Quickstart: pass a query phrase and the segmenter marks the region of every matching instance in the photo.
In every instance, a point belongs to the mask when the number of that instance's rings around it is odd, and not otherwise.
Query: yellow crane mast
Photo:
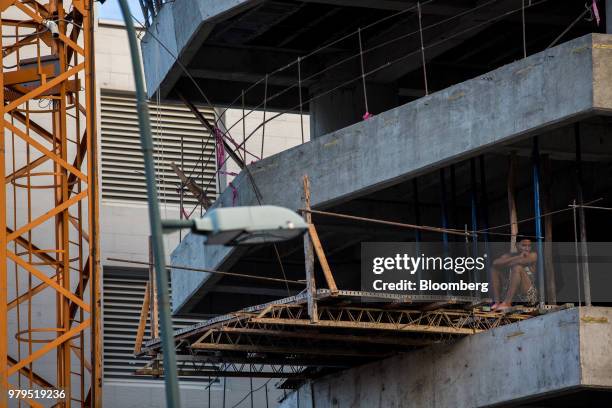
[[[2,72],[0,76],[3,116],[1,127],[0,169],[4,183],[0,191],[0,398],[0,406],[24,406],[101,407],[100,302],[98,224],[95,93],[93,46],[93,0],[83,0],[42,2],[37,0],[0,0],[0,28],[2,35]]]

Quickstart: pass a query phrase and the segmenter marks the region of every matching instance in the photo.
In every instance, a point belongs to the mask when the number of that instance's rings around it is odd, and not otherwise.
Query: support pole
[[[414,178],[413,181],[414,210],[414,221],[415,225],[420,225],[421,223],[420,204],[418,182],[418,178]],[[415,238],[415,246],[416,256],[419,256],[421,252],[421,248],[420,244],[421,240],[421,232],[418,228],[414,230]],[[422,270],[423,269],[419,268],[416,274],[416,279],[420,280],[422,276]]]
[[[315,323],[318,322],[318,314],[316,300],[316,286],[315,279],[314,256],[314,251],[312,242],[309,234],[304,234],[304,245],[305,267],[306,280],[307,286],[308,312],[311,322]],[[308,176],[304,175],[303,179],[304,197],[304,206],[306,209],[310,209],[311,200],[310,199],[310,185]],[[306,211],[304,213],[304,219],[309,226],[312,222],[312,216],[310,212]]]
[[[552,304],[556,304],[556,278],[554,266],[552,249],[553,235],[552,215],[548,215],[552,211],[552,173],[550,156],[546,154],[542,156],[542,182],[543,208],[544,214],[548,214],[544,216],[544,237],[545,241],[544,250],[544,260],[546,284],[546,295],[547,303]]]
[[[489,236],[487,231],[489,227],[488,198],[487,179],[486,181],[485,164],[484,155],[479,156],[480,175],[481,191],[482,225],[482,229],[485,230],[482,235],[484,243],[485,254],[489,254]],[[491,269],[490,266],[490,255],[487,255],[486,262],[486,268],[488,275]],[[490,282],[491,280],[491,276],[487,276],[487,281]]]
[[[446,188],[446,184],[445,169],[441,168],[439,172],[440,184],[440,194],[441,216],[441,223],[444,230],[448,230],[448,217],[447,200],[448,200]],[[446,257],[448,255],[449,245],[448,234],[444,231],[442,234],[444,253]]]
[[[419,192],[418,183],[418,179],[414,177],[413,181],[413,185],[414,207],[414,219],[415,225],[421,225],[420,208]],[[417,229],[414,230],[415,237],[415,241],[418,245],[421,240],[421,231]]]
[[[540,306],[544,306],[545,302],[545,287],[543,253],[543,241],[542,237],[543,233],[542,228],[542,217],[540,199],[540,162],[539,141],[536,135],[533,140],[533,152],[532,156],[534,204],[535,216],[535,228],[537,247],[537,265],[538,293]]]
[[[138,327],[136,337],[134,348],[134,354],[139,354],[141,350],[145,332],[146,328],[146,322],[147,318],[150,298],[150,287],[148,281],[145,286],[145,292],[141,308]]]
[[[606,33],[611,34],[612,34],[612,0],[605,0],[605,11],[606,29]]]
[[[8,375],[7,371],[8,363],[8,313],[7,304],[8,300],[7,283],[7,258],[6,254],[7,246],[7,236],[5,232],[7,224],[6,217],[6,188],[0,188],[0,232],[0,268],[0,316],[2,316],[0,323],[0,406],[8,406],[8,393],[7,395]],[[5,138],[6,132],[3,119],[0,124],[0,141],[1,145],[0,154],[0,178],[5,179]],[[4,105],[4,79],[3,67],[0,67],[0,99]],[[0,14],[0,30],[2,30],[2,21],[3,15]],[[2,118],[5,118],[5,112],[2,107]],[[2,43],[2,37],[0,37],[0,46]]]
[[[175,345],[171,316],[171,308],[169,294],[169,283],[165,263],[165,253],[163,239],[163,233],[160,215],[153,155],[153,146],[150,127],[148,106],[144,89],[144,82],[140,57],[140,51],[133,24],[130,10],[127,0],[118,0],[126,27],[131,55],[137,99],[137,108],[140,132],[140,139],[144,160],[145,173],[147,184],[147,192],[149,217],[155,263],[160,318],[166,400],[166,406],[174,408],[181,408],[177,370]]]
[[[156,274],[154,266],[154,257],[152,243],[152,239],[149,235],[149,281],[151,285],[151,289],[149,293],[150,298],[149,301],[150,312],[149,310],[150,318],[151,336],[154,338],[159,338],[158,307],[157,291],[156,278]]]
[[[591,306],[590,276],[588,259],[587,236],[585,214],[583,206],[584,205],[583,196],[582,158],[581,151],[580,124],[576,123],[574,128],[575,132],[576,158],[576,186],[579,209],[578,210],[580,234],[580,256],[582,260],[581,264],[582,268],[582,273],[585,303],[586,306]]]
[[[439,172],[440,184],[440,189],[441,219],[442,229],[443,227],[444,231],[442,235],[443,243],[443,253],[444,257],[449,257],[449,242],[448,235],[446,231],[448,228],[448,217],[447,200],[448,200],[446,188],[446,184],[445,169],[441,168]],[[448,269],[445,274],[446,276],[446,282],[450,282],[454,280],[454,273]],[[447,295],[451,296],[451,291],[446,291]]]
[[[454,164],[450,166],[450,172],[451,194],[451,205],[452,223],[451,221],[452,228],[457,228],[458,224],[457,196],[456,172],[456,167]],[[454,239],[457,240],[457,238],[455,235]]]
[[[476,161],[474,157],[470,161],[470,174],[471,186],[470,190],[471,212],[471,227],[474,234],[472,238],[472,257],[478,257],[478,235],[476,235],[476,231],[478,231],[478,214],[477,191],[477,176]],[[471,281],[476,281],[479,279],[476,274],[476,270],[472,270],[469,272]],[[472,295],[477,295],[477,292],[472,292]]]
[[[511,234],[510,251],[512,253],[517,252],[517,247],[516,247],[518,231],[518,222],[515,193],[516,173],[517,166],[516,165],[516,152],[512,152],[509,159],[507,189],[509,212]]]
[[[470,173],[471,187],[470,191],[471,209],[471,227],[474,234],[478,229],[478,213],[477,196],[476,161],[473,157],[470,161]],[[477,256],[478,250],[478,237],[474,235],[473,240],[473,251],[472,256]]]

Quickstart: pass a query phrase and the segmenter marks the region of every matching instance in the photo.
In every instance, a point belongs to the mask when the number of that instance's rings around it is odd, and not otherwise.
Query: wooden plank
[[[134,354],[138,354],[141,352],[145,329],[149,306],[150,292],[150,286],[148,281],[145,287],[145,291],[143,303],[141,308],[139,321],[134,348]]]
[[[336,356],[353,357],[364,357],[368,358],[372,357],[379,358],[388,356],[392,352],[379,352],[370,350],[366,351],[351,350],[350,348],[342,348],[334,349],[328,348],[322,349],[310,347],[305,348],[301,347],[259,345],[241,344],[196,343],[195,343],[191,345],[191,349],[206,350],[231,351],[266,353],[298,354]]]
[[[159,338],[158,306],[156,272],[154,266],[154,257],[152,247],[152,240],[150,236],[149,239],[149,281],[151,285],[150,296],[150,311],[151,333],[153,338]]]
[[[517,248],[516,247],[518,231],[518,219],[517,214],[515,194],[516,172],[516,153],[512,152],[509,159],[508,178],[507,191],[511,232],[510,245],[510,252],[516,252]]]
[[[480,329],[476,329],[460,327],[457,328],[445,326],[433,326],[414,324],[371,322],[341,321],[320,321],[313,323],[303,319],[267,318],[252,318],[248,321],[251,323],[275,325],[300,326],[318,326],[330,328],[376,330],[406,332],[465,335],[475,334],[484,331]]]
[[[208,198],[206,192],[192,179],[187,177],[177,164],[171,161],[170,166],[179,178],[183,186],[185,186],[205,209],[209,209],[212,204],[211,200]]]
[[[316,323],[318,320],[318,314],[316,300],[316,289],[314,261],[313,245],[309,234],[304,234],[304,245],[305,267],[306,281],[307,285],[308,313],[311,322]],[[310,209],[310,185],[308,175],[303,175],[304,202],[305,208]],[[304,218],[307,224],[311,226],[312,219],[312,215],[308,212],[304,212]]]
[[[307,337],[312,340],[337,341],[348,343],[357,343],[380,344],[400,346],[423,346],[431,344],[430,340],[415,339],[409,338],[399,338],[395,336],[378,336],[368,335],[364,336],[343,334],[322,333],[304,330],[300,331],[272,330],[268,329],[223,327],[223,328],[213,330],[223,332],[255,335],[260,336],[291,338],[303,338]]]
[[[338,289],[337,287],[322,246],[315,227],[312,223],[308,223],[308,229],[309,235],[313,245],[315,252],[320,263],[328,286],[331,292],[332,296],[336,296],[338,293]]]
[[[176,92],[178,96],[194,115],[208,130],[214,138],[215,128],[204,116],[192,102],[187,100],[180,92]],[[235,162],[241,170],[245,168],[245,164],[243,161],[228,143],[224,138],[223,143],[225,149],[228,154]]]

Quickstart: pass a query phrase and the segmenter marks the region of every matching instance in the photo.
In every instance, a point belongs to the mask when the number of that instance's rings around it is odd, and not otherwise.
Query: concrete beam
[[[517,403],[527,403],[539,398],[550,398],[556,395],[582,389],[609,390],[612,385],[612,308],[588,307],[564,310],[495,329],[465,338],[452,345],[435,346],[419,351],[404,354],[317,380],[301,387],[281,404],[281,408],[291,408],[300,406],[405,407],[479,407]],[[584,406],[590,405],[585,397]]]
[[[365,8],[369,8],[382,10],[399,11],[409,9],[414,7],[417,5],[417,1],[407,0],[301,0],[302,2],[307,3],[327,4],[329,5],[350,7]],[[437,4],[435,3],[428,5],[424,11],[428,14],[437,15],[453,15],[465,10],[465,7],[459,7],[447,4]]]
[[[333,0],[301,0],[306,3],[314,3],[341,6],[365,8],[381,9],[398,11],[407,9],[415,6],[417,2],[409,0]]]
[[[608,86],[612,73],[612,35],[594,34],[582,37],[497,69],[485,75],[448,88],[299,146],[250,165],[253,178],[262,195],[262,203],[280,205],[294,209],[301,208],[301,177],[307,173],[312,181],[312,205],[319,208],[353,199],[497,147],[592,115],[612,113],[612,87]],[[173,252],[172,263],[207,268],[229,268],[241,255],[225,247],[204,247],[202,237],[188,235]],[[174,309],[185,313],[215,281],[206,274],[175,270],[172,274]],[[238,192],[236,205],[255,205],[257,201],[249,179],[243,171],[233,183]],[[216,202],[215,206],[232,206],[232,191],[226,190]]]
[[[186,66],[212,30],[216,22],[222,19],[230,17],[248,9],[256,6],[262,1],[258,0],[196,0],[190,1],[168,2],[163,6],[143,38],[141,44],[147,92],[150,99],[159,91],[164,99],[182,73],[180,63]],[[153,35],[163,42],[167,50],[155,39]]]

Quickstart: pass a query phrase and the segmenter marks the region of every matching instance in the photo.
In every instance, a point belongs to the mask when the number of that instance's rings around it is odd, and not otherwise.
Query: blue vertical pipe
[[[532,157],[533,177],[534,206],[535,212],[535,228],[537,243],[537,266],[538,292],[540,305],[543,306],[545,302],[545,293],[543,249],[542,218],[540,200],[540,160],[539,141],[536,135],[533,140],[533,153]]]

